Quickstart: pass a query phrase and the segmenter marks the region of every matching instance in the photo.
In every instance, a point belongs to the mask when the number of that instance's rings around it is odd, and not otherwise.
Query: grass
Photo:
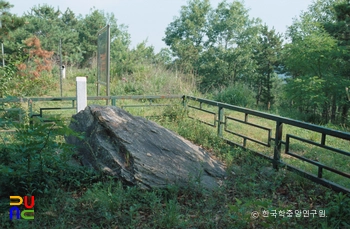
[[[337,169],[345,173],[350,174],[350,157],[339,153],[306,143],[300,141],[292,138],[289,151],[309,159]],[[227,130],[243,135],[267,144],[268,142],[268,131],[263,129],[228,119],[226,125]],[[321,143],[321,134],[314,131],[308,130],[294,126],[284,124],[282,140],[286,142],[286,135],[289,134],[318,143]],[[302,161],[284,153],[286,148],[282,144],[281,155],[281,160],[298,168],[316,175],[318,167],[309,163]],[[272,147],[267,147],[252,141],[247,140],[246,146],[247,148],[273,158],[274,150],[273,146],[274,142],[271,141]],[[346,140],[330,136],[326,137],[326,145],[349,153],[349,140]],[[273,121],[250,115],[248,117],[248,122],[267,128],[271,129],[271,137],[275,138],[275,132],[274,132],[276,123]],[[336,174],[325,170],[323,177],[331,181],[350,189],[350,183],[348,178]],[[197,118],[208,123],[214,124],[215,115],[194,109],[189,109],[189,115]],[[224,138],[234,142],[239,145],[243,145],[243,138],[224,131],[223,136]],[[243,113],[232,111],[225,109],[225,115],[243,121],[245,117]],[[202,104],[203,109],[217,113],[217,107]],[[189,104],[194,106],[199,107],[198,102],[190,101]],[[216,132],[216,127],[211,131]],[[347,128],[345,131],[349,131]]]
[[[45,192],[35,194],[35,220],[29,221],[24,220],[12,221],[8,220],[9,197],[3,193],[0,194],[0,228],[346,228],[350,226],[350,197],[331,191],[283,168],[278,171],[272,169],[271,163],[254,155],[253,153],[230,147],[217,137],[215,129],[186,118],[186,114],[179,108],[180,102],[162,101],[155,101],[155,103],[170,103],[178,106],[143,108],[125,108],[135,115],[145,116],[176,132],[195,143],[202,146],[227,165],[227,177],[218,189],[213,191],[202,190],[197,183],[193,182],[186,188],[181,189],[175,186],[170,186],[165,189],[142,190],[136,187],[127,187],[111,177],[68,164],[62,164],[57,171],[51,171],[51,174],[62,174],[58,177],[52,177],[57,188],[48,188]],[[112,84],[112,94],[134,93],[147,94],[188,94],[194,91],[190,77],[178,75],[179,80],[171,73],[148,68],[148,70],[139,74],[128,76],[127,81],[117,78]],[[323,153],[297,142],[293,146],[293,150],[310,158],[317,156],[319,160],[335,164],[345,170],[349,168],[344,159]],[[96,87],[95,82],[88,71],[81,70],[69,73],[64,86],[64,96],[75,96],[75,76],[88,75],[88,95],[95,95]],[[266,141],[266,131],[229,121],[228,128],[261,141]],[[319,141],[320,135],[285,125],[283,133],[292,133],[298,136],[315,141]],[[48,102],[44,103],[36,102],[33,109],[38,112],[39,107],[70,106],[70,102],[64,103]],[[296,209],[315,212],[325,211],[325,218],[318,215],[308,217],[295,215]],[[274,123],[249,115],[250,122],[274,129]],[[327,143],[345,150],[349,149],[347,142],[332,138],[327,139]],[[213,115],[195,112],[190,115],[213,123]],[[271,155],[272,149],[248,142],[255,150]],[[116,101],[119,106],[131,104],[146,104],[144,100],[132,101]],[[244,120],[244,115],[234,112],[225,112],[229,115]],[[279,213],[276,217],[263,215],[266,211]],[[75,110],[64,110],[63,114],[68,118]],[[48,96],[59,96],[59,90],[51,92]],[[294,160],[283,154],[283,160]],[[216,112],[216,108],[206,107],[208,109]],[[292,217],[286,217],[289,212],[293,212]],[[181,85],[176,88],[168,89],[177,84]],[[46,112],[47,116],[58,112]],[[28,193],[12,193],[23,196]],[[238,142],[241,138],[231,139]],[[146,84],[142,79],[149,79]]]
[[[195,182],[183,190],[175,186],[170,186],[166,189],[141,190],[136,187],[125,187],[118,181],[100,174],[95,174],[96,178],[87,180],[93,174],[86,172],[79,175],[80,184],[75,185],[73,189],[67,190],[65,185],[44,195],[36,195],[35,210],[35,220],[31,221],[20,220],[16,221],[9,221],[7,212],[9,208],[7,196],[2,196],[0,203],[0,228],[136,228],[334,228],[345,227],[350,224],[350,210],[346,207],[350,202],[349,198],[313,183],[295,174],[283,169],[277,172],[272,169],[270,163],[255,156],[251,153],[229,147],[213,133],[211,129],[192,120],[184,119],[179,112],[177,117],[166,115],[154,119],[162,125],[179,133],[186,138],[204,147],[226,163],[228,176],[217,190],[211,191],[203,190]],[[325,210],[327,217],[311,216],[307,217],[295,217],[294,210],[303,210],[316,211]],[[277,212],[276,218],[270,215],[266,218],[262,215],[264,211]],[[255,211],[260,215],[255,219],[250,215]],[[289,209],[293,211],[292,217],[285,216]],[[169,107],[162,112],[169,114]],[[284,212],[285,217],[279,216]]]
[[[110,91],[111,95],[156,95],[179,94],[197,95],[199,94],[196,89],[196,81],[193,75],[188,75],[172,72],[161,67],[148,66],[148,67],[144,68],[142,72],[137,72],[131,75],[117,76],[111,76]],[[76,77],[83,76],[87,76],[87,92],[88,96],[97,96],[97,78],[95,68],[92,69],[72,69],[67,72],[66,79],[63,80],[63,96],[67,97],[76,95],[75,83]],[[46,96],[59,97],[60,95],[60,89],[58,85],[55,90],[50,91]],[[106,87],[101,85],[100,88],[100,96],[106,95]],[[59,86],[59,81],[57,81],[57,82]]]

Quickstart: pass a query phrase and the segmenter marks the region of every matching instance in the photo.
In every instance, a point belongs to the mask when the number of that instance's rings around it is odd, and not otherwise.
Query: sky
[[[34,6],[42,5],[46,4],[64,11],[69,8],[77,15],[86,16],[93,7],[115,15],[118,24],[123,24],[128,27],[127,31],[131,36],[131,48],[135,46],[139,43],[147,39],[147,45],[154,46],[156,53],[167,45],[161,40],[165,35],[165,28],[172,22],[174,18],[180,15],[180,10],[182,5],[186,5],[187,0],[87,0],[83,1],[69,0],[30,0],[26,1],[22,0],[8,0],[14,7],[9,11],[20,16],[29,11]],[[314,1],[310,0],[245,0],[244,5],[249,11],[250,18],[259,18],[271,28],[273,27],[279,33],[284,34],[288,26],[292,24],[294,18],[299,16],[302,11],[307,11],[308,6]],[[212,7],[216,7],[221,0],[211,0]],[[228,0],[230,3],[232,0]]]

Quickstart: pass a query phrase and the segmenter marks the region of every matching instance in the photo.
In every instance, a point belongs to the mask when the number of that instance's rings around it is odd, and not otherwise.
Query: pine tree
[[[269,30],[265,24],[262,29],[259,37],[258,42],[254,50],[254,58],[257,63],[257,71],[258,75],[256,81],[256,85],[257,95],[256,102],[258,106],[261,101],[268,110],[274,101],[274,97],[272,94],[272,85],[273,79],[276,75],[275,70],[279,63],[279,55],[282,48],[282,40],[279,34],[276,34],[275,29]]]
[[[18,28],[24,24],[24,20],[21,18],[17,17],[17,16],[10,13],[9,10],[14,6],[9,3],[9,2],[2,0],[0,0],[0,40],[3,42],[9,34],[9,32],[14,30]]]
[[[11,14],[9,11],[14,6],[9,3],[9,2],[2,0],[0,0],[0,42],[3,43],[9,40],[10,36],[10,32],[15,30],[22,26],[24,24],[24,20],[23,19]],[[11,80],[11,78],[14,74],[15,68],[14,66],[6,66],[8,67],[4,67],[0,68],[0,97],[1,99],[6,93],[8,89],[8,85]],[[7,62],[6,60],[3,62]]]

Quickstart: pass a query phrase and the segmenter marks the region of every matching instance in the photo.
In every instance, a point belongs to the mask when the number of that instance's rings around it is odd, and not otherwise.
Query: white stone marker
[[[65,79],[66,77],[66,72],[65,65],[62,65],[61,68],[61,73],[62,79]]]
[[[77,113],[80,111],[85,109],[87,105],[87,92],[86,77],[76,77],[76,84],[77,106]]]

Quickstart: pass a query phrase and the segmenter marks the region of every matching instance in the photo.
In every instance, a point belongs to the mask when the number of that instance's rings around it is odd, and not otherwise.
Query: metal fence
[[[43,118],[44,112],[47,111],[72,110],[76,110],[76,103],[77,97],[30,97],[26,98],[16,98],[0,99],[0,104],[13,103],[27,103],[29,117],[39,117]],[[184,97],[181,95],[160,95],[156,96],[150,95],[132,95],[128,96],[88,96],[87,99],[90,103],[94,101],[105,101],[110,100],[112,106],[117,106],[117,101],[132,100],[142,100],[147,101],[147,103],[143,102],[143,104],[133,104],[121,105],[122,108],[133,107],[149,107],[166,106],[170,106],[170,104],[161,104],[153,103],[153,100],[162,99],[180,99]],[[35,112],[34,105],[39,102],[58,102],[57,106],[43,107],[39,107]],[[0,110],[0,112],[16,111],[19,113],[19,117],[23,117],[23,110],[19,108],[8,109]],[[62,106],[61,103],[69,101],[70,106]]]
[[[184,96],[184,102],[190,110],[192,109],[213,115],[213,124],[203,120],[199,121],[212,127],[217,128],[217,134],[227,142],[228,144],[252,151],[258,155],[271,161],[275,169],[284,167],[291,171],[296,172],[305,177],[313,181],[337,191],[350,193],[350,189],[326,179],[323,176],[325,170],[341,176],[350,183],[350,173],[342,171],[333,167],[325,165],[319,162],[294,153],[290,150],[291,140],[296,140],[331,151],[340,155],[345,155],[348,161],[348,165],[350,165],[350,133],[335,130],[287,118],[240,107],[214,101],[188,96]],[[252,138],[229,129],[228,123],[232,121],[246,125],[248,129],[252,127],[265,131],[267,142],[262,142],[261,140]],[[288,133],[283,132],[283,125],[288,125],[312,131],[321,135],[321,141],[317,142],[299,137]],[[313,165],[317,167],[317,175],[307,172],[281,160],[282,146],[284,144],[284,153],[297,159]],[[247,146],[247,140],[266,147],[273,147],[273,156],[270,157]],[[340,149],[327,145],[326,141],[327,137],[333,137],[345,140],[348,147],[347,150]],[[270,128],[249,122],[248,116],[254,116],[275,122],[274,128]],[[244,119],[242,120],[224,114],[224,110],[235,111],[244,114]],[[223,132],[240,137],[243,140],[241,144],[223,137]],[[216,112],[203,107],[203,104],[216,107]],[[198,103],[197,106],[189,104],[192,101]],[[274,136],[271,135],[274,131]]]
[[[125,108],[130,107],[139,107],[166,106],[170,104],[153,103],[152,100],[163,99],[174,99],[178,100],[182,99],[182,104],[186,109],[199,112],[203,112],[212,116],[212,122],[205,120],[200,120],[198,115],[193,117],[189,112],[189,118],[198,119],[199,121],[216,129],[218,136],[222,138],[229,144],[233,146],[238,146],[244,149],[249,150],[262,157],[272,162],[274,168],[277,169],[284,167],[291,171],[295,172],[313,181],[337,191],[350,193],[349,188],[324,178],[324,170],[340,176],[350,183],[350,173],[342,171],[337,168],[323,164],[319,162],[297,154],[291,150],[291,140],[305,143],[309,145],[321,148],[345,157],[350,164],[350,133],[335,130],[295,120],[253,110],[210,100],[198,98],[191,96],[169,95],[162,95],[160,96],[110,96],[88,97],[88,101],[107,100],[111,100],[112,105],[116,107],[117,101],[126,100],[145,100],[149,103],[128,104],[121,107]],[[27,103],[30,117],[38,116],[43,117],[43,112],[50,110],[75,109],[76,97],[63,97],[59,98],[22,98],[0,99],[0,103]],[[283,130],[284,125],[287,125],[311,131],[320,135],[321,137],[319,142],[310,139],[306,139]],[[281,160],[281,155],[286,155],[317,167],[317,174],[310,173],[296,167],[290,163]],[[261,132],[265,141],[241,133],[232,127],[232,123],[243,125],[243,128],[253,128]],[[57,102],[70,101],[71,106],[41,107],[35,111],[33,109],[33,104],[37,102],[46,102]],[[326,142],[329,137],[343,140],[348,147],[345,150],[331,146]],[[270,156],[256,150],[248,144],[249,141],[260,146],[273,149],[273,156]],[[273,123],[273,127],[267,127],[254,123],[249,120],[250,116],[258,117]],[[224,113],[227,111],[233,111],[244,115],[242,120]],[[235,136],[241,139],[241,143],[225,138],[225,135]],[[284,154],[282,149],[284,146]]]

